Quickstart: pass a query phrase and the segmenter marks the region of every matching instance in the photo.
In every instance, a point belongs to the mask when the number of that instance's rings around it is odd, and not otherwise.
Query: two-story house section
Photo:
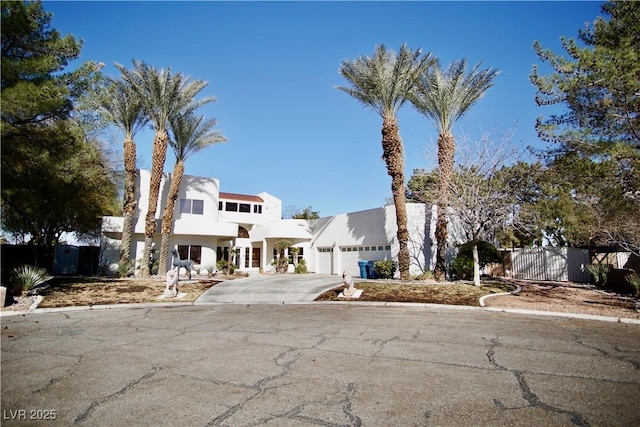
[[[243,270],[256,271],[270,269],[276,240],[288,239],[293,243],[308,242],[311,238],[310,233],[300,234],[295,220],[282,220],[282,201],[267,192],[254,195],[221,192],[219,179],[184,175],[174,212],[174,224],[169,243],[171,249],[177,249],[181,259],[191,259],[198,267],[206,269],[214,268],[219,260],[224,259]],[[134,228],[130,258],[139,263],[142,259],[144,248],[144,225],[148,204],[148,194],[150,175],[149,170],[139,170],[136,185],[137,208],[134,217]],[[123,217],[103,217],[102,228],[102,263],[113,265],[118,263],[123,223]],[[167,202],[171,174],[167,174],[161,183],[161,192],[156,213],[156,234],[154,238],[154,257],[159,257],[163,209]],[[172,266],[173,258],[170,253],[167,265]]]

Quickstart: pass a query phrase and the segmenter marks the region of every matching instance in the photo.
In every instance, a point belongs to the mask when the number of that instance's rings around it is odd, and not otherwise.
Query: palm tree
[[[466,71],[467,64],[465,59],[452,63],[447,70],[443,72],[437,60],[435,66],[421,75],[415,90],[410,97],[411,101],[419,112],[425,115],[436,127],[439,133],[438,140],[438,165],[440,170],[438,188],[438,214],[435,233],[437,243],[436,264],[434,274],[436,280],[440,281],[444,279],[446,272],[445,253],[448,234],[447,227],[446,211],[448,207],[449,189],[454,167],[455,151],[455,141],[452,131],[453,126],[470,108],[493,84],[498,71],[490,68],[480,70],[480,64],[476,64],[471,70]]]
[[[400,107],[405,103],[417,80],[434,62],[430,53],[422,56],[421,50],[413,51],[403,44],[397,54],[381,45],[376,46],[373,57],[361,56],[352,61],[343,61],[339,71],[351,86],[345,87],[336,87],[377,112],[382,118],[382,159],[386,162],[387,171],[392,180],[391,187],[396,211],[397,235],[399,244],[398,265],[402,281],[410,279],[409,270],[410,260],[409,255],[406,204],[404,185],[404,160],[403,145],[399,133],[396,115]]]
[[[107,79],[107,83],[98,94],[97,98],[98,110],[104,119],[115,126],[124,133],[123,151],[125,172],[124,183],[123,215],[124,219],[120,252],[120,265],[124,265],[129,261],[132,235],[134,226],[133,217],[137,204],[135,192],[136,168],[136,147],[134,138],[138,131],[149,121],[143,112],[142,102],[130,86],[123,81]]]
[[[167,272],[167,262],[169,251],[169,239],[173,226],[173,213],[184,173],[184,163],[188,157],[216,143],[226,142],[226,138],[217,130],[213,129],[216,123],[215,119],[205,120],[205,116],[195,117],[192,112],[170,117],[170,130],[174,137],[169,139],[169,143],[176,157],[176,161],[171,180],[167,203],[164,208],[162,223],[162,235],[159,259],[159,274]]]
[[[156,229],[156,222],[155,218],[169,137],[167,129],[169,118],[186,111],[191,111],[208,102],[212,102],[215,98],[206,98],[195,102],[195,97],[208,83],[200,80],[193,81],[181,74],[172,74],[170,69],[158,70],[141,61],[134,60],[132,71],[116,63],[125,81],[132,87],[143,102],[145,112],[153,126],[155,133],[153,143],[151,173],[150,179],[148,208],[145,219],[145,236],[142,269],[142,276],[147,277],[150,272],[150,261],[151,250]]]

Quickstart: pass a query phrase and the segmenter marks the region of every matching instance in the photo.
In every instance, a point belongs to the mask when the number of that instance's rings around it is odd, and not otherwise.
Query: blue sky
[[[310,205],[324,216],[379,207],[391,196],[391,181],[381,157],[381,118],[335,87],[346,83],[338,72],[342,61],[373,53],[375,46],[382,43],[396,51],[405,41],[412,48],[434,53],[444,66],[460,58],[500,70],[494,85],[456,125],[453,132],[474,138],[491,129],[498,135],[515,128],[515,145],[543,147],[534,130],[535,118],[550,113],[534,103],[535,89],[528,79],[532,66],[540,63],[531,45],[536,40],[560,54],[560,36],[577,37],[578,31],[600,14],[600,2],[154,2],[44,2],[45,9],[54,14],[52,26],[63,34],[72,34],[84,42],[80,61],[105,62],[105,73],[116,76],[115,62],[131,67],[132,58],[209,82],[202,95],[215,96],[218,101],[201,109],[201,114],[218,119],[218,127],[230,141],[210,147],[187,160],[186,174],[219,178],[222,191],[255,194],[266,191],[281,199],[284,207],[293,206],[302,209]],[[405,146],[407,180],[414,168],[434,168],[437,131],[408,104],[399,113],[400,132]],[[146,130],[136,136],[140,167],[150,168],[153,132]],[[122,136],[114,132],[110,137],[115,150],[120,148]],[[175,158],[169,152],[164,170],[171,171]]]

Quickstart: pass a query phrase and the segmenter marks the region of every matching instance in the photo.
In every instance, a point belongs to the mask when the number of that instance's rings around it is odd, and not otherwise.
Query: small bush
[[[118,277],[129,277],[133,275],[134,273],[134,267],[131,261],[129,260],[128,260],[118,265],[117,273]]]
[[[217,261],[216,265],[217,269],[223,271],[223,272],[227,272],[229,265],[228,261],[223,259]]]
[[[612,266],[609,264],[591,264],[586,267],[586,270],[591,274],[594,285],[601,288],[605,286],[607,282],[610,271]]]
[[[463,255],[458,255],[454,261],[451,265],[451,274],[455,279],[468,280],[473,279],[474,270],[474,266],[473,259],[467,256]]]
[[[458,253],[454,261],[450,266],[451,274],[455,279],[459,279],[468,280],[473,278],[473,250],[474,242],[471,241],[459,246]],[[496,247],[491,243],[483,241],[477,241],[478,251],[479,265],[481,269],[488,265],[494,263],[502,263],[502,258]]]
[[[294,272],[297,274],[304,274],[308,273],[308,272],[305,260],[303,259],[301,259],[295,267]]]
[[[388,260],[379,260],[374,263],[374,272],[377,277],[383,279],[393,279],[396,269],[396,265],[394,261]]]
[[[638,273],[634,273],[626,276],[626,280],[635,290],[635,294],[636,296],[640,296],[640,276]]]
[[[11,286],[13,294],[20,295],[25,291],[27,291],[44,283],[52,279],[52,276],[48,275],[46,269],[31,265],[24,265],[14,268],[11,272]]]
[[[212,265],[208,265],[204,267],[206,269],[208,278],[209,277],[212,277],[215,273],[215,267]]]

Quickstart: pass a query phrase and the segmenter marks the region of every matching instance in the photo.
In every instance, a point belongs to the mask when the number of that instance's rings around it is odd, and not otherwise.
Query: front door
[[[261,255],[261,249],[259,248],[254,247],[253,249],[252,247],[252,267],[254,268],[258,268],[260,267]]]

